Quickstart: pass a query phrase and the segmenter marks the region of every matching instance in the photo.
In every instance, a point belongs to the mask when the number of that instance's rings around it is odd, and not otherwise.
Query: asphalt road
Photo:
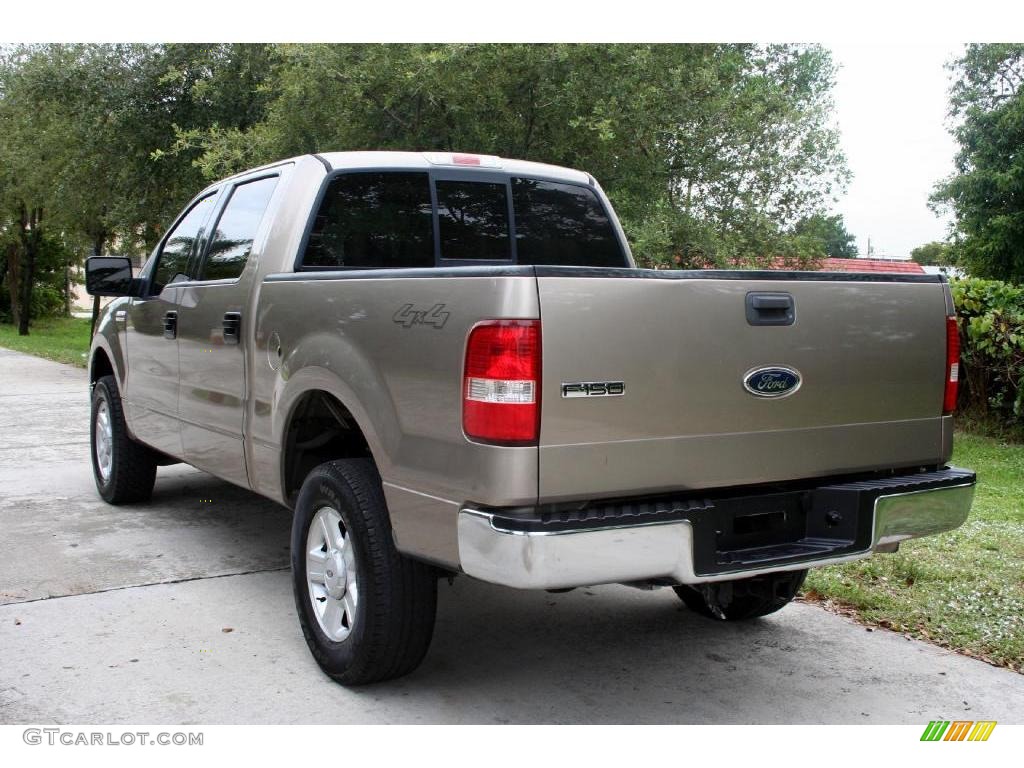
[[[83,371],[0,349],[0,723],[784,723],[924,723],[937,718],[1024,723],[1024,677],[884,630],[872,632],[811,605],[795,604],[768,618],[745,625],[718,624],[686,612],[670,590],[644,592],[614,585],[559,594],[518,592],[461,578],[441,585],[438,625],[429,655],[420,670],[400,681],[347,691],[321,674],[305,647],[294,613],[287,564],[289,512],[269,502],[184,466],[161,468],[151,503],[115,509],[98,500],[89,467],[87,382]]]

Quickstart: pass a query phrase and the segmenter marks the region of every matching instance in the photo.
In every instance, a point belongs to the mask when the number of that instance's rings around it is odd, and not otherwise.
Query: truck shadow
[[[620,586],[586,588],[563,594],[523,592],[459,578],[451,588],[442,581],[438,619],[433,645],[422,667],[407,678],[361,690],[383,703],[411,695],[437,701],[429,722],[536,723],[704,723],[891,722],[908,717],[904,688],[886,669],[884,652],[858,653],[858,646],[877,636],[810,605],[795,604],[770,617],[739,624],[712,621],[687,611],[670,589],[642,591]],[[929,669],[927,684],[939,687],[948,679]]]
[[[688,611],[670,589],[644,591],[612,584],[557,594],[504,588],[463,577],[439,582],[438,616],[432,646],[421,668],[405,678],[359,689],[336,688],[328,697],[338,701],[338,715],[373,702],[400,713],[403,722],[470,723],[668,723],[913,722],[921,718],[906,697],[907,675],[892,675],[893,653],[907,659],[913,651],[899,635],[872,633],[810,605],[794,604],[771,616],[745,623],[715,622]],[[198,472],[184,470],[158,487],[147,525],[176,524],[202,538],[203,561],[221,568],[240,565],[217,557],[244,549],[246,563],[256,568],[286,566],[291,513],[276,504]],[[952,695],[941,665],[920,664],[908,677],[920,687],[914,700],[941,700]],[[296,662],[306,654],[289,599],[275,610],[295,627]],[[194,553],[198,540],[190,536],[189,546]]]

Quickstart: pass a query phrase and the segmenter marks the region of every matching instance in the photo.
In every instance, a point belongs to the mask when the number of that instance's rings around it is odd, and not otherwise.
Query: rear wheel
[[[93,387],[90,431],[92,463],[97,490],[104,500],[113,505],[145,501],[151,496],[156,476],[157,458],[155,453],[129,436],[124,416],[123,406],[114,376],[102,376]]]
[[[751,619],[770,614],[781,609],[796,597],[807,575],[807,569],[762,575],[748,578],[692,585],[680,585],[672,588],[690,610],[713,619],[734,621]]]
[[[315,660],[328,675],[344,685],[359,685],[396,678],[411,672],[421,663],[430,645],[436,612],[437,572],[431,567],[401,555],[395,547],[379,476],[371,460],[359,459],[328,462],[313,469],[300,490],[293,522],[291,552],[294,595],[303,633]]]

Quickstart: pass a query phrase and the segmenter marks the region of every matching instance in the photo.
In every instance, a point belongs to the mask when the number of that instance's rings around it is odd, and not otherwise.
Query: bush
[[[957,312],[961,346],[961,368],[958,406],[968,417],[1014,431],[1024,428],[1024,287],[998,281],[973,279],[952,280],[951,289]]]

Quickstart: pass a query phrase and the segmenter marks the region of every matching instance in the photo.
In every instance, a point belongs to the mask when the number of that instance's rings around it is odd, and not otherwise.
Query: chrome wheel
[[[105,400],[101,400],[96,411],[94,430],[94,448],[98,472],[103,483],[107,482],[110,478],[113,461],[113,441],[112,422],[108,404]]]
[[[338,511],[330,507],[322,507],[316,511],[308,530],[306,552],[306,574],[310,598],[315,616],[323,632],[334,642],[340,642],[347,638],[355,625],[359,598],[356,559],[353,545]]]

